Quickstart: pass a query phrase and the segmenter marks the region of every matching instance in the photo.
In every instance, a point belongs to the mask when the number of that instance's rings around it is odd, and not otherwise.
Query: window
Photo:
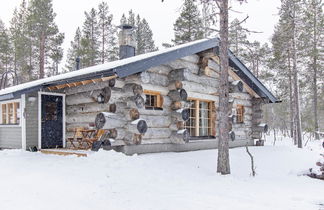
[[[214,136],[216,135],[215,124],[216,118],[216,114],[214,106],[214,102],[210,101],[198,100],[188,100],[191,104],[190,109],[190,117],[185,126],[188,130],[190,134],[190,136],[195,137],[209,137]]]
[[[156,91],[144,90],[144,93],[146,96],[145,108],[148,109],[158,110],[162,110],[163,104],[163,96],[161,96],[161,93]]]
[[[244,123],[244,106],[242,105],[237,105],[236,112],[236,122],[239,123]]]
[[[1,106],[1,124],[4,125],[19,125],[20,123],[20,103],[16,101],[12,102],[2,103]]]

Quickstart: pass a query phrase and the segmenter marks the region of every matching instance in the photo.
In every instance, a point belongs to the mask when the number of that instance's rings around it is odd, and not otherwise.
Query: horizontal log
[[[183,89],[188,90],[191,92],[201,93],[208,94],[213,94],[218,92],[218,89],[214,87],[207,86],[207,85],[195,82],[187,81],[183,81]],[[218,86],[219,82],[217,79],[213,81],[217,83]]]
[[[145,115],[141,115],[140,118],[146,121],[149,128],[166,128],[170,126],[171,122],[171,116],[155,116]]]
[[[172,69],[170,66],[162,65],[158,65],[160,66],[156,66],[151,68],[146,71],[151,72],[162,74],[167,75],[169,74],[169,73]]]
[[[170,137],[172,143],[179,144],[183,144],[188,142],[189,140],[189,131],[185,129],[177,131],[173,131]]]
[[[242,92],[232,92],[234,93],[230,93],[230,97],[236,99],[248,100],[252,100],[252,98],[250,94]]]
[[[236,105],[240,105],[252,107],[250,106],[252,105],[250,100],[248,100],[238,99],[234,98],[234,102],[233,107],[236,107]]]
[[[172,101],[186,101],[188,96],[188,95],[185,89],[180,89],[178,90],[170,90],[168,94],[168,95]]]
[[[129,96],[133,96],[138,94],[140,94],[138,95],[143,94],[143,87],[141,85],[134,83],[126,83],[122,89],[123,94]]]
[[[78,122],[74,123],[66,123],[66,131],[69,132],[75,132],[73,131],[77,128],[87,128],[85,129],[89,128],[89,122],[82,123]],[[92,121],[91,123],[93,123]]]
[[[181,69],[183,68],[190,69],[192,73],[197,74],[198,74],[199,68],[198,64],[190,63],[192,62],[186,62],[188,61],[178,59],[178,60],[173,61],[165,64],[165,65],[169,66],[173,69]]]
[[[215,79],[219,79],[220,77],[219,72],[215,71],[209,67],[207,66],[203,69],[201,69],[201,71],[200,75],[204,75],[208,77],[210,77]]]
[[[129,123],[128,123],[126,127],[129,132],[137,134],[145,134],[147,132],[148,128],[147,122],[145,120],[141,119],[138,119],[133,121]]]
[[[253,126],[252,128],[252,132],[254,133],[258,132],[262,132],[264,133],[268,132],[269,129],[267,124],[263,123],[259,124],[257,126]]]
[[[180,59],[191,63],[198,64],[199,60],[199,56],[195,54],[187,56],[180,58]]]
[[[66,112],[68,116],[68,114],[81,113],[92,113],[105,112],[109,112],[110,110],[110,105],[108,104],[99,104],[96,102],[92,102],[94,103],[82,104],[70,105],[66,106]]]
[[[164,116],[169,115],[170,111],[171,110],[167,107],[163,106],[163,109],[161,110],[157,110],[147,109],[143,108],[145,109],[139,109],[140,115],[141,116],[145,115],[158,116]]]
[[[199,75],[195,74],[189,69],[183,68],[185,69],[176,69],[170,72],[169,77],[170,80],[173,81],[171,80],[189,81],[198,83],[203,84],[206,86],[217,88],[219,83],[218,82],[217,83],[218,79],[213,78],[202,75],[203,76],[197,76]]]
[[[214,61],[210,59],[209,58],[207,66],[213,70],[218,73],[220,73],[220,65]]]
[[[100,112],[102,113],[97,114],[95,118],[95,124],[97,129],[111,129],[125,126],[127,122],[121,117],[119,115],[112,113],[104,112]]]
[[[160,139],[143,139],[141,144],[144,144],[142,145],[147,144],[167,144],[172,143],[170,138],[162,138],[164,139],[158,138]]]
[[[72,105],[81,104],[97,102],[96,98],[101,92],[101,90],[93,90],[95,91],[84,92],[72,95],[70,95],[66,96],[66,105]]]
[[[149,128],[145,134],[143,135],[143,139],[149,139],[158,138],[156,139],[163,138],[169,138],[171,134],[171,130],[168,128]]]
[[[71,114],[67,114],[66,117],[66,123],[82,123],[87,124],[95,122],[95,120],[97,113],[86,113],[82,114],[84,113],[78,114],[73,113]]]
[[[154,85],[167,87],[169,85],[169,81],[168,76],[156,73],[144,71],[144,72],[141,73],[139,77],[140,77],[142,83],[147,84],[152,84]]]

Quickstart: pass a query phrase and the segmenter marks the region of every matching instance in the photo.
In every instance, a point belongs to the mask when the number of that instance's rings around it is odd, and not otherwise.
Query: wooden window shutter
[[[237,115],[237,123],[243,123],[244,121],[244,106],[242,105],[237,105],[236,113]]]
[[[160,94],[158,95],[157,96],[157,106],[158,108],[162,108],[163,107],[164,99],[162,95]]]

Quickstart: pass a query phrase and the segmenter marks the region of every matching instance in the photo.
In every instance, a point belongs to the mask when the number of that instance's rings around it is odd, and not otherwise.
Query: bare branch
[[[248,14],[243,20],[232,26],[229,28],[235,27],[241,24],[246,21],[249,17]]]
[[[254,177],[256,175],[254,163],[254,159],[248,148],[248,145],[246,145],[246,151],[250,157],[251,159],[251,164],[252,176]]]
[[[213,28],[207,27],[207,29],[212,30],[210,31],[221,32],[217,29],[215,29]]]
[[[261,31],[256,31],[250,30],[246,28],[242,28],[242,30],[245,30],[246,32],[253,33],[264,33]]]

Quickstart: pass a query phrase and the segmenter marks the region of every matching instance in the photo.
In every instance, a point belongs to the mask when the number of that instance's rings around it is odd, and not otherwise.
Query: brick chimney
[[[124,24],[118,27],[121,29],[118,36],[119,38],[119,57],[120,59],[124,59],[130,57],[135,56],[135,45],[136,47],[135,37],[133,32],[133,28],[134,29],[132,25]]]

